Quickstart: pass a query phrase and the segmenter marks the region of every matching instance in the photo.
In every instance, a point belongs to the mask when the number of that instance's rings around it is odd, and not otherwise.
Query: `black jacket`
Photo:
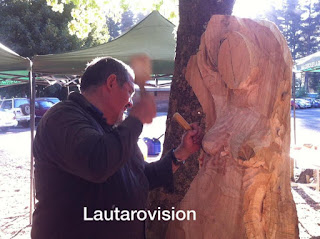
[[[109,211],[116,208],[120,210],[133,210],[145,209],[148,190],[161,186],[172,187],[172,170],[171,163],[172,159],[170,153],[156,163],[146,164],[138,147],[137,142],[143,126],[139,120],[130,116],[117,127],[107,125],[102,113],[93,106],[80,93],[71,93],[68,99],[52,107],[44,116],[38,126],[34,144],[36,197],[38,201],[33,217],[33,223],[31,235],[33,239],[53,239],[64,238],[72,239],[129,238],[144,238],[144,222],[135,220],[126,222],[112,221],[84,221],[84,207],[86,207],[88,217],[92,217],[95,210]]]

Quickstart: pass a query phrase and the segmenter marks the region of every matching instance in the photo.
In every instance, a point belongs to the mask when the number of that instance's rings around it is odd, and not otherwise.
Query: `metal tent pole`
[[[31,151],[30,170],[30,203],[29,222],[31,226],[32,224],[32,215],[34,208],[35,204],[34,189],[34,163],[33,146],[35,127],[35,78],[33,77],[32,70],[32,62],[31,65],[31,69],[29,73],[30,87],[30,119],[31,139]]]
[[[296,146],[296,114],[295,101],[296,97],[295,96],[295,71],[293,74],[293,96],[294,104],[293,108],[294,118],[294,143]]]
[[[68,85],[67,86],[67,93],[68,97],[70,93],[70,88],[69,83],[70,83],[68,79],[67,81]]]

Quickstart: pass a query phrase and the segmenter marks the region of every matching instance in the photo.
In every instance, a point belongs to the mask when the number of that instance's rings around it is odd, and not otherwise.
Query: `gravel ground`
[[[302,184],[299,184],[299,186],[292,186],[292,190],[293,196],[295,201],[298,214],[299,222],[299,231],[301,239],[306,239],[313,238],[311,239],[320,238],[320,192],[317,192],[309,188]]]
[[[13,238],[26,239],[30,238],[31,227],[29,225],[29,206],[30,200],[29,196],[30,184],[30,131],[24,129],[18,128],[6,133],[0,133],[0,212],[0,239]],[[320,238],[320,192],[317,192],[301,184],[298,184],[292,187],[293,196],[296,203],[298,213],[299,221],[300,238],[306,239],[313,238]],[[149,137],[159,137],[165,128],[164,124],[166,119],[165,115],[160,115],[155,121],[155,125],[148,125],[142,135]]]
[[[0,220],[0,238],[19,238],[23,239],[30,238],[29,215],[29,209],[30,175],[30,131],[22,130],[22,132],[16,133],[7,132],[6,134],[0,133],[0,169],[1,167],[0,176],[0,213],[1,211]]]

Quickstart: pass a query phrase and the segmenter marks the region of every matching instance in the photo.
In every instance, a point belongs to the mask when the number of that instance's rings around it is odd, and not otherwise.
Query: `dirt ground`
[[[21,239],[26,239],[30,238],[31,227],[29,225],[29,206],[30,200],[29,196],[30,184],[30,145],[24,142],[30,142],[30,132],[22,130],[19,134],[13,132],[5,134],[1,133],[0,136],[0,210],[0,239],[10,238]],[[299,221],[300,238],[305,239],[314,238],[320,238],[320,193],[301,184],[298,184],[292,187],[293,196],[296,203]]]
[[[30,145],[23,142],[30,142],[30,132],[27,131],[19,133],[19,138],[16,137],[16,133],[12,133],[8,132],[5,136],[2,132],[0,135],[0,208],[0,239],[13,238],[19,238],[23,239],[30,238],[30,232],[31,228],[29,225],[29,202],[30,180]]]

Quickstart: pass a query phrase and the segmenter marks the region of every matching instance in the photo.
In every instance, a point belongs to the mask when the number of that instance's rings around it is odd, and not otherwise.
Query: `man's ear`
[[[111,74],[107,79],[105,85],[109,91],[113,89],[117,83],[117,78],[115,74]]]

